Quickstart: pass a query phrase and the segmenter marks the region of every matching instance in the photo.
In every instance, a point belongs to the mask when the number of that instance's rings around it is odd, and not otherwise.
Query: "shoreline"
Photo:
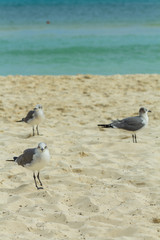
[[[132,74],[128,73],[124,74],[116,73],[118,74],[107,74],[109,75],[101,74],[95,74],[85,73],[87,74],[83,73],[78,73],[76,74],[58,74],[60,75],[46,74],[43,75],[39,74],[34,74],[28,75],[16,74],[0,75],[0,77],[17,77],[15,76],[22,77],[29,77],[33,76],[42,77],[46,76],[53,77],[62,77],[66,76],[66,77],[87,76],[98,76],[109,77],[114,76],[112,77],[117,76],[130,76],[134,75],[132,76],[139,75],[160,75],[160,73],[136,73]]]

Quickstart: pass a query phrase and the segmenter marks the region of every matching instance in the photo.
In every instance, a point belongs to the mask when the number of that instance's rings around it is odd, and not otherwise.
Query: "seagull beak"
[[[148,110],[148,112],[151,112],[151,110]]]

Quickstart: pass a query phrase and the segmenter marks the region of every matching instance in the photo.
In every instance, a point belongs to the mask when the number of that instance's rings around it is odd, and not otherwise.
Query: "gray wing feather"
[[[23,152],[24,153],[20,155],[16,160],[16,161],[18,165],[25,166],[27,164],[31,163],[32,159],[33,161],[33,156],[35,153],[35,148],[31,148],[33,149],[27,149]]]
[[[111,123],[111,124],[113,127],[122,129],[130,131],[135,131],[141,129],[143,127],[144,127],[143,119],[141,117],[137,116],[135,117],[131,117],[120,120],[116,120]]]
[[[27,115],[23,120],[25,122],[27,122],[31,119],[33,119],[35,112],[36,111],[29,111]]]

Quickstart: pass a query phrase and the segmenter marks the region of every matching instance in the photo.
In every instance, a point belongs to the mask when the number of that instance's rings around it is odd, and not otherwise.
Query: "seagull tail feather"
[[[106,128],[113,128],[112,124],[98,124],[99,127]]]
[[[14,161],[12,162],[16,161],[17,157],[13,157],[13,159],[9,159],[5,161]]]
[[[15,121],[18,122],[24,122],[25,121],[23,117],[21,120]]]

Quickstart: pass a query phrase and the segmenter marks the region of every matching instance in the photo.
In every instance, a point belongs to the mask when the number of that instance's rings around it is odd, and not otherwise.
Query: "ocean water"
[[[119,74],[152,73],[160,73],[160,0],[0,0],[0,75],[52,75],[97,74],[104,75]]]

